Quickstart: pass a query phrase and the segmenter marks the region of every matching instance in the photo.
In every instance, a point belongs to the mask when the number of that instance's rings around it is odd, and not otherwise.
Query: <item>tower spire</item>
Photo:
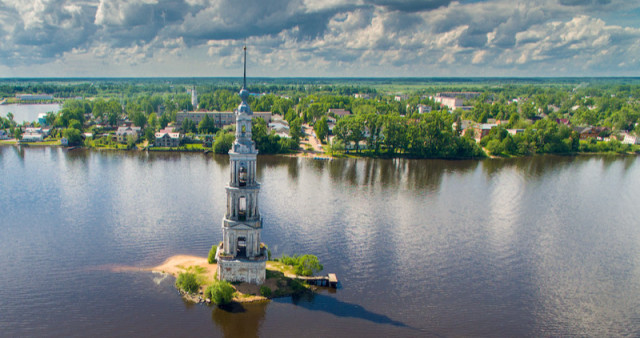
[[[244,51],[244,67],[243,84],[243,88],[246,88],[246,48],[246,44],[243,49]]]

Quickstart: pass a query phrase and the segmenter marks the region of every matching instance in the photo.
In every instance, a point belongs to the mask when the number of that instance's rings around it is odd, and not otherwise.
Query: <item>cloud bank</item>
[[[549,0],[529,1],[499,0],[483,1],[407,0],[130,0],[38,0],[32,1],[0,0],[0,71],[3,77],[20,76],[226,76],[239,74],[242,44],[248,44],[252,76],[601,76],[640,76],[640,25],[625,25],[620,22],[640,22],[640,0]],[[616,17],[627,17],[624,21],[617,22]]]

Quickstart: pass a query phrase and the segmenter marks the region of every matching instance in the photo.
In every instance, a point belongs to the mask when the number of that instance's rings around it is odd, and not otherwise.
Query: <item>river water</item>
[[[269,336],[549,336],[572,335],[589,336],[640,335],[640,163],[636,157],[569,157],[539,156],[525,159],[472,161],[347,159],[328,161],[262,156],[258,160],[258,177],[261,182],[261,209],[264,220],[263,239],[274,254],[315,253],[329,272],[335,272],[341,281],[341,289],[320,291],[316,296],[301,299],[283,298],[264,304],[248,304],[228,310],[186,303],[177,295],[172,278],[148,272],[120,271],[119,266],[150,267],[177,253],[206,256],[212,244],[220,242],[229,157],[203,154],[76,151],[66,152],[59,148],[3,146],[0,150],[0,326],[1,336],[219,336],[236,337]]]
[[[52,104],[12,104],[0,105],[0,116],[7,117],[7,115],[10,111],[14,116],[14,120],[18,123],[29,122],[37,121],[39,114],[43,113],[54,112],[58,112],[63,107],[59,104],[56,103]]]

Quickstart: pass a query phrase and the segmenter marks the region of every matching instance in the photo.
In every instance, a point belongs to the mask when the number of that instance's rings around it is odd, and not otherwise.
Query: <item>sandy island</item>
[[[196,302],[205,302],[202,296],[207,287],[213,283],[215,274],[217,269],[217,264],[209,264],[207,258],[188,255],[175,255],[167,259],[159,265],[151,268],[139,269],[143,270],[170,274],[175,277],[184,272],[195,272],[201,285],[197,295],[184,295],[186,299]],[[267,264],[267,278],[263,284],[271,289],[273,297],[279,297],[291,295],[293,291],[289,286],[288,280],[295,277],[290,267],[286,266],[281,263],[269,261]],[[246,302],[265,301],[269,299],[260,295],[260,286],[248,283],[232,283],[237,292],[234,296],[233,301],[240,302]]]

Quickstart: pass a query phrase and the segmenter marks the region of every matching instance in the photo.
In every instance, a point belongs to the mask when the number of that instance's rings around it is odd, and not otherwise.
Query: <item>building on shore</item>
[[[268,126],[269,131],[275,131],[276,135],[280,136],[281,137],[289,138],[290,132],[290,126],[288,122],[286,120],[282,119],[274,119],[270,124],[269,122]]]
[[[25,142],[42,142],[50,133],[50,128],[45,128],[27,127],[22,135],[22,141]]]
[[[233,125],[236,119],[236,114],[233,112],[205,111],[193,111],[189,112],[178,112],[176,116],[176,124],[180,127],[186,118],[192,121],[197,125],[203,120],[205,115],[208,115],[209,118],[213,120],[216,128],[223,128],[224,126]],[[252,117],[260,117],[264,119],[267,124],[272,121],[272,112],[254,112]]]
[[[141,136],[142,130],[141,132],[141,127],[129,126],[122,126],[117,129],[116,133],[116,137],[117,141],[121,143],[125,143],[127,142],[129,137],[131,137],[135,140],[136,140]]]
[[[164,129],[159,131],[155,133],[155,137],[154,146],[157,147],[179,147],[183,136],[178,132],[174,132],[172,127],[168,129]]]
[[[498,124],[494,123],[482,123],[484,124],[479,124],[475,125],[474,130],[474,134],[475,138],[478,142],[485,136],[489,134],[492,129],[498,126]]]
[[[633,145],[640,144],[640,137],[635,136],[628,133],[624,133],[622,134],[623,138],[622,143],[625,144],[631,144]]]
[[[248,103],[249,93],[246,89],[246,46],[245,48],[245,78],[243,87],[239,94],[242,100],[235,113],[236,121],[235,140],[229,153],[231,177],[226,189],[227,196],[226,211],[222,222],[223,240],[216,253],[216,258],[218,262],[217,274],[219,279],[231,282],[247,282],[260,285],[265,282],[266,274],[267,248],[261,241],[261,234],[263,221],[259,209],[258,197],[261,185],[256,181],[256,165],[258,152],[252,137],[252,122],[253,114]]]

